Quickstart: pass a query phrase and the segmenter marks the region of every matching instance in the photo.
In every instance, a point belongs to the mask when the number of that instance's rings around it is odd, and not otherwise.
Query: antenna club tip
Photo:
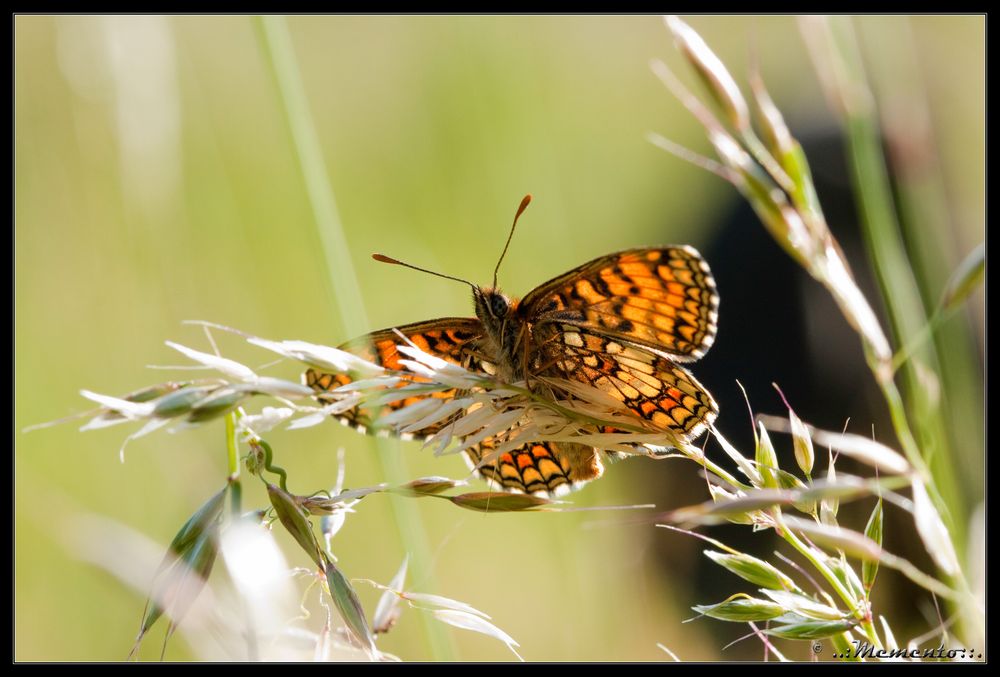
[[[385,263],[396,264],[400,263],[397,260],[380,253],[374,253],[371,255],[374,260]]]
[[[532,195],[527,193],[522,200],[517,210],[516,214],[515,219],[521,215],[532,200]]]

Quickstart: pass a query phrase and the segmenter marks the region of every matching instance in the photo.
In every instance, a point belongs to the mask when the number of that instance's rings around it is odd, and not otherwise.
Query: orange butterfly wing
[[[475,371],[481,370],[477,348],[484,331],[481,322],[475,318],[443,318],[436,320],[416,323],[399,327],[397,331],[426,353]],[[334,416],[343,423],[365,433],[394,433],[405,439],[426,439],[441,430],[449,421],[441,421],[423,429],[405,434],[379,424],[379,419],[389,413],[414,404],[426,398],[450,399],[455,397],[456,389],[425,394],[417,394],[385,404],[378,411],[360,405]],[[371,333],[342,345],[340,349],[391,370],[405,371],[399,360],[407,358],[397,348],[404,342],[393,328]],[[352,376],[342,373],[328,373],[310,368],[304,375],[305,384],[317,391],[319,400],[324,401],[322,393],[353,382]],[[401,381],[397,388],[427,380],[417,376],[411,376],[405,381]]]
[[[667,442],[688,441],[699,436],[718,416],[718,407],[711,395],[686,369],[667,358],[642,346],[618,340],[572,325],[545,324],[535,331],[541,335],[539,351],[546,367],[541,375],[556,376],[578,381],[595,387],[619,401],[639,417],[672,436]]]
[[[530,323],[554,322],[577,325],[613,339],[624,340],[665,353],[675,361],[694,361],[703,356],[713,343],[716,335],[719,299],[714,282],[707,265],[698,252],[690,246],[628,250],[598,258],[544,284],[529,293],[521,302],[522,311]]]
[[[530,442],[509,451],[498,453],[494,438],[486,438],[465,451],[471,469],[495,487],[511,492],[557,496],[576,489],[589,480],[599,477],[603,471],[601,460],[594,449],[583,445],[551,442]]]
[[[694,248],[684,246],[628,250],[595,259],[534,289],[521,303],[522,311],[532,324],[536,375],[562,377],[592,385],[625,404],[632,412],[673,437],[673,441],[688,441],[700,435],[718,416],[718,407],[711,395],[688,371],[676,363],[698,360],[711,346],[716,335],[719,299],[708,265]]]

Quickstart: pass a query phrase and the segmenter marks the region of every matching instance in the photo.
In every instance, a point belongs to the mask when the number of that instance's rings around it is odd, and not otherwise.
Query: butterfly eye
[[[491,313],[494,317],[501,318],[507,314],[509,305],[506,299],[502,295],[496,294],[490,297],[490,307]]]

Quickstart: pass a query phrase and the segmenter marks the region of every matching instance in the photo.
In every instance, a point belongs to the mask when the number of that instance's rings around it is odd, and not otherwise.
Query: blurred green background
[[[126,656],[139,623],[144,597],[80,556],[79,515],[103,515],[165,545],[192,511],[223,484],[226,471],[222,423],[139,439],[118,459],[125,426],[81,434],[73,423],[22,435],[22,428],[89,408],[79,389],[118,395],[186,372],[149,371],[144,366],[184,364],[165,339],[208,350],[204,336],[182,320],[207,319],[272,339],[293,338],[334,345],[350,337],[339,319],[314,216],[272,66],[255,19],[240,17],[16,17],[14,22],[15,204],[15,658],[22,660],[119,660]],[[499,276],[502,287],[516,295],[597,255],[640,245],[678,242],[707,248],[740,198],[728,184],[653,147],[644,137],[651,130],[708,154],[699,126],[648,71],[650,58],[663,58],[692,83],[659,17],[351,17],[289,17],[287,24],[367,314],[366,330],[473,311],[466,287],[372,261],[377,250],[447,274],[487,283],[519,200],[528,191],[534,196]],[[629,520],[626,513],[481,515],[441,503],[410,500],[402,508],[416,513],[432,550],[432,579],[412,582],[414,589],[450,596],[482,609],[521,644],[521,655],[534,660],[665,660],[659,641],[686,659],[758,658],[762,649],[752,641],[721,651],[744,630],[708,620],[683,625],[692,604],[718,601],[739,583],[718,569],[719,598],[696,597],[687,580],[710,565],[697,541]],[[984,237],[985,21],[983,17],[872,17],[856,22],[877,89],[899,94],[901,81],[924,88],[937,151],[933,177],[947,195],[947,218],[928,226],[952,247],[939,263],[944,275]],[[834,124],[793,17],[694,17],[689,20],[743,83],[753,51],[771,93],[795,133]],[[348,487],[382,481],[371,444],[337,424],[268,436],[297,491],[333,485],[338,447],[346,448]],[[347,574],[388,583],[404,554],[387,497],[366,498],[333,545]],[[580,506],[648,503],[677,508],[645,475],[654,462],[639,458],[610,468],[605,478],[571,497]],[[408,610],[379,647],[412,661],[436,658],[415,611]],[[450,656],[467,660],[508,660],[512,655],[499,643],[471,632],[447,631]],[[465,476],[464,462],[401,443],[408,475]],[[271,358],[219,335],[223,353],[259,366]],[[697,488],[696,469],[668,461],[656,467]],[[179,636],[166,652],[167,659],[199,658]],[[762,327],[727,325],[724,288],[720,331],[736,336]],[[984,327],[980,294],[967,321],[975,337]],[[256,482],[246,481],[245,506],[265,504]],[[150,660],[159,656],[160,628],[139,655]],[[297,367],[284,363],[265,372],[295,379]],[[780,362],[781,354],[747,354],[747,362]],[[378,594],[362,587],[362,601],[371,612]],[[290,561],[303,566],[306,559],[288,546]],[[654,551],[670,548],[672,568]]]

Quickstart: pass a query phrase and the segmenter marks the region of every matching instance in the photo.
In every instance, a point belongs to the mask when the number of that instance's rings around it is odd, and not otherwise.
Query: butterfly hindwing
[[[496,487],[509,492],[558,496],[580,487],[583,483],[600,477],[603,472],[603,466],[596,450],[580,444],[545,442],[531,442],[511,450],[498,453],[494,438],[488,438],[466,449],[465,453],[470,466],[479,475]]]
[[[445,318],[402,326],[398,330],[388,329],[371,333],[342,345],[340,349],[391,370],[404,371],[399,361],[408,357],[398,350],[398,346],[404,343],[400,333],[424,352],[457,365],[473,369],[480,368],[476,348],[483,333],[482,323],[476,318]],[[381,412],[361,406],[333,415],[343,423],[364,432],[377,432],[379,419],[387,413],[409,406],[429,397],[447,399],[454,398],[457,392],[453,389],[411,396],[385,404]],[[324,401],[321,393],[353,382],[351,376],[343,373],[328,373],[310,368],[303,376],[306,385],[319,393],[319,400]],[[423,429],[400,436],[409,439],[424,439],[438,432],[448,421],[441,421]],[[399,387],[426,380],[412,375],[399,383]]]
[[[544,374],[578,381],[595,387],[622,403],[635,414],[678,439],[690,439],[698,436],[713,422],[718,413],[718,407],[713,398],[687,370],[669,359],[642,346],[618,340],[569,324],[548,324],[539,328],[540,339],[539,349],[547,366]]]
[[[540,324],[550,322],[573,324],[609,337],[642,345],[667,354],[676,361],[692,361],[702,357],[715,340],[719,300],[714,281],[705,262],[697,251],[689,246],[629,250],[598,258],[542,285],[528,294],[521,302],[521,309],[528,321]]]

